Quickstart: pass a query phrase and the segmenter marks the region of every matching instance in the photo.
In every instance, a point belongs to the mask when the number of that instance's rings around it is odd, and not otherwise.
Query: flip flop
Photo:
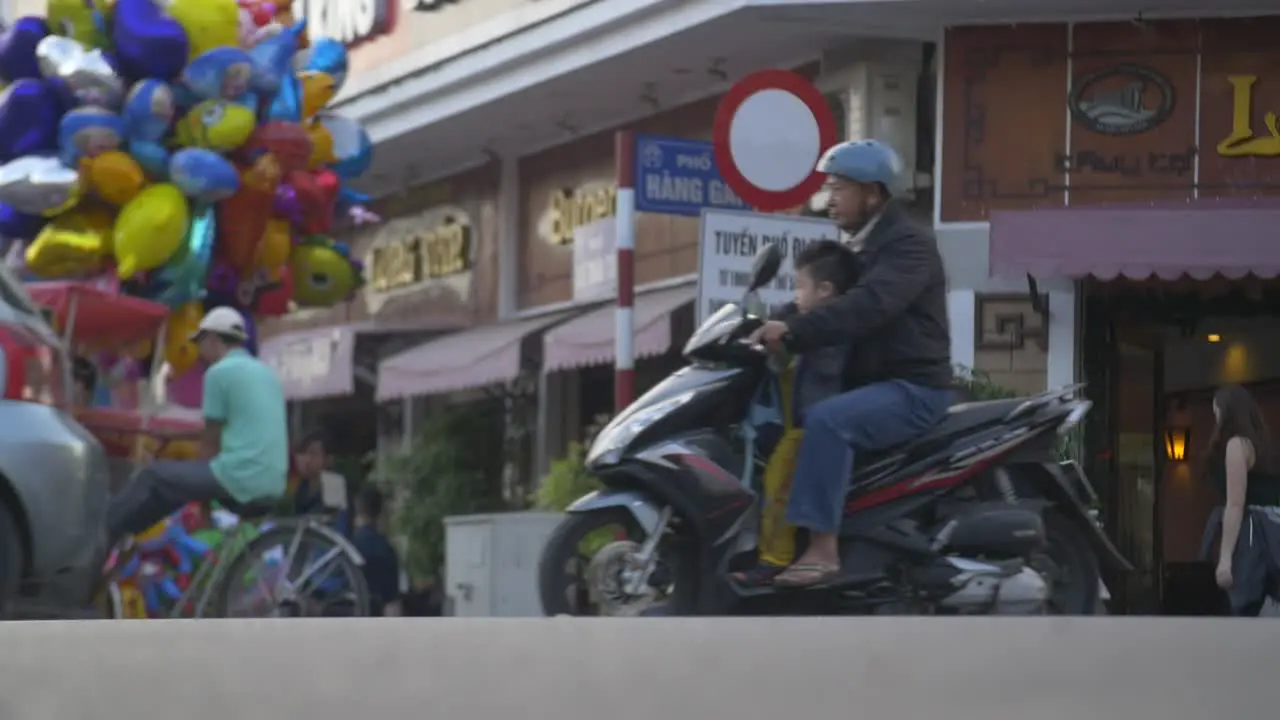
[[[812,563],[792,564],[773,580],[774,587],[796,589],[815,587],[834,580],[840,575],[841,567],[835,564],[818,562],[820,563]]]
[[[785,566],[766,564],[761,564],[748,570],[731,573],[730,577],[739,585],[747,587],[762,587],[770,585],[776,577],[787,569]]]

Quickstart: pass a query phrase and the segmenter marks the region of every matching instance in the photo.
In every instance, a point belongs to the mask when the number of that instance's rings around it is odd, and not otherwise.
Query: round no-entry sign
[[[719,102],[714,122],[713,141],[715,159],[725,182],[747,203],[761,211],[775,211],[801,205],[822,186],[823,178],[814,168],[822,153],[838,140],[835,120],[821,92],[802,76],[785,70],[764,70],[749,75],[734,85]]]

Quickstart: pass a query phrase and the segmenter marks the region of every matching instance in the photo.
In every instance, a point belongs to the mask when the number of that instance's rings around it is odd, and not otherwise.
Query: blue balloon
[[[305,27],[305,22],[299,22],[260,42],[248,51],[253,66],[252,89],[269,97],[279,90],[284,78],[292,75],[292,59],[298,47],[300,37]]]
[[[76,168],[81,157],[92,157],[105,152],[117,149],[124,143],[125,133],[125,120],[111,111],[99,107],[85,106],[71,111],[64,115],[59,124],[59,157],[67,168]]]
[[[274,98],[268,108],[266,115],[266,121],[282,121],[294,123],[301,123],[301,115],[302,99],[301,84],[293,74],[289,73],[282,81]]]
[[[182,83],[201,99],[212,99],[237,100],[250,90],[253,62],[249,54],[240,48],[228,47],[219,47],[208,51],[191,60],[182,73]]]
[[[187,63],[189,44],[186,33],[178,22],[167,16],[155,0],[117,0],[112,15],[112,39],[118,66],[124,75],[132,79],[153,78],[168,81],[177,77]]]
[[[22,213],[5,203],[0,203],[0,236],[28,240],[34,239],[48,222],[48,218]]]
[[[318,122],[328,131],[333,141],[333,153],[336,160],[328,165],[343,179],[352,179],[364,173],[372,163],[373,153],[373,144],[369,135],[359,123],[349,118],[335,113],[322,112],[317,115]]]
[[[159,142],[148,140],[130,140],[127,145],[128,152],[150,178],[156,181],[162,181],[168,178],[169,156],[168,150]]]
[[[295,71],[320,71],[333,77],[336,92],[342,89],[349,72],[348,52],[344,44],[332,38],[325,37],[313,41],[309,47],[297,53],[294,59]]]
[[[367,205],[373,200],[371,195],[345,187],[340,187],[336,204],[339,210],[345,210],[358,205]]]
[[[42,78],[36,54],[36,47],[40,40],[50,34],[50,30],[44,19],[36,17],[22,17],[0,35],[0,78],[9,81],[25,78]]]
[[[173,89],[163,81],[152,79],[144,79],[134,84],[127,95],[122,112],[126,125],[126,131],[130,139],[158,141],[167,133],[178,108]]]
[[[25,155],[45,155],[55,152],[58,147],[58,126],[63,107],[57,92],[51,84],[33,79],[19,79],[12,84],[0,94],[0,164]]]
[[[205,299],[205,287],[217,234],[215,209],[211,206],[207,205],[195,208],[182,250],[154,275],[154,280],[150,289],[153,299],[171,308],[175,308],[187,303]]]
[[[230,197],[239,189],[240,181],[239,173],[232,163],[217,153],[203,148],[184,148],[174,153],[169,163],[169,178],[184,194],[201,203],[211,203]]]

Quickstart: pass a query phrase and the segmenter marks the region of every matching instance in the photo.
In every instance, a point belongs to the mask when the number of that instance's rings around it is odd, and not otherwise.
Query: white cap
[[[194,341],[203,333],[212,333],[241,341],[247,340],[246,323],[242,315],[232,307],[222,306],[210,309],[198,324],[196,332],[192,334],[190,339]]]

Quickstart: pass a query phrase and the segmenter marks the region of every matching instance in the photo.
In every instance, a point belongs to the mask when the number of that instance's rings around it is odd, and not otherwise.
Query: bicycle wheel
[[[274,524],[248,543],[241,552],[234,556],[218,580],[207,616],[224,618],[271,617],[367,616],[370,612],[369,592],[362,570],[352,555],[324,534],[306,523],[286,522]]]

